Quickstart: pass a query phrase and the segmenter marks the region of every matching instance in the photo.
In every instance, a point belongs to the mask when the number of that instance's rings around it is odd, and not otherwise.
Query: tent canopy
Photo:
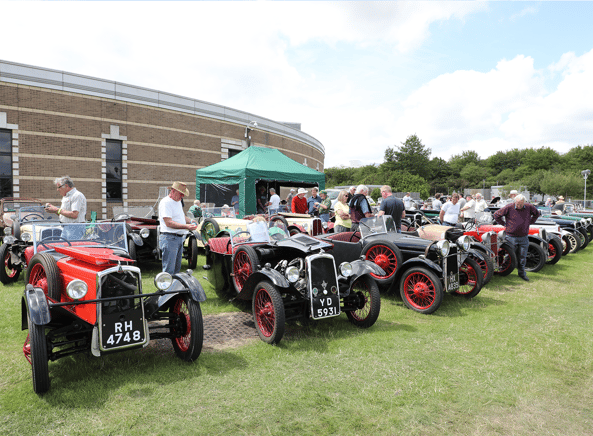
[[[235,190],[239,188],[239,217],[257,213],[256,196],[256,185],[261,182],[273,182],[273,186],[317,186],[321,189],[325,189],[325,175],[289,158],[276,149],[251,146],[238,154],[226,160],[196,171],[196,199],[206,203],[211,198],[218,199],[222,198],[229,199],[235,194]],[[280,190],[276,188],[278,195]],[[226,201],[230,205],[230,200]]]

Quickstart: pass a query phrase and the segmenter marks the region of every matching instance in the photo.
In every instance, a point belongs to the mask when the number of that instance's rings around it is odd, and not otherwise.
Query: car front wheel
[[[42,394],[48,391],[50,387],[50,383],[48,361],[48,352],[44,326],[33,324],[28,317],[28,324],[29,334],[23,349],[27,358],[32,366],[32,379],[34,392],[38,394]]]
[[[484,274],[478,264],[473,258],[467,257],[460,267],[460,285],[458,289],[452,293],[457,296],[463,296],[467,298],[473,298],[479,293],[482,287]]]
[[[284,305],[281,297],[274,285],[266,281],[261,281],[255,288],[252,301],[252,310],[257,331],[262,341],[271,344],[275,344],[279,343],[283,336],[285,328],[285,316]]]
[[[196,360],[201,353],[203,341],[203,320],[200,305],[187,294],[183,294],[177,296],[173,304],[170,309],[172,316],[170,327],[171,332],[175,336],[171,339],[176,355],[185,361],[190,362]]]
[[[373,325],[378,318],[380,310],[380,293],[376,282],[371,277],[365,276],[361,276],[356,280],[352,286],[351,293],[355,295],[357,299],[357,310],[346,311],[347,317],[352,324],[360,328],[367,328]]]
[[[563,246],[560,240],[556,238],[553,238],[548,241],[548,255],[546,263],[551,264],[555,264],[559,261],[562,256],[563,250]]]
[[[541,246],[533,242],[530,241],[526,258],[525,270],[529,272],[537,272],[541,270],[544,266],[546,262],[547,257],[545,251]]]
[[[26,282],[42,289],[48,297],[55,301],[60,301],[61,286],[60,281],[60,273],[55,259],[49,253],[37,253],[32,258],[27,270]]]
[[[506,276],[510,274],[517,266],[517,257],[515,252],[513,248],[507,243],[503,243],[500,247],[497,254],[497,267],[495,270],[495,274],[502,276]]]
[[[16,281],[19,277],[21,269],[17,267],[16,268],[11,265],[10,260],[11,259],[10,244],[2,244],[0,247],[0,258],[3,262],[2,268],[0,268],[0,282],[3,284],[8,284]]]
[[[400,282],[400,295],[405,305],[409,308],[420,313],[429,314],[437,310],[441,303],[443,298],[443,288],[442,284],[436,275],[431,271],[425,268],[419,267],[414,267],[406,271],[403,275]]]

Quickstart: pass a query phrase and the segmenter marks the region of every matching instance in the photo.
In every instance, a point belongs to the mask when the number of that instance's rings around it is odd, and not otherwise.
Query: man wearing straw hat
[[[184,215],[183,208],[181,201],[184,196],[189,196],[189,191],[184,183],[177,181],[170,187],[170,194],[160,201],[158,211],[159,211],[160,233],[159,246],[162,253],[162,267],[163,271],[172,274],[180,272],[183,252],[183,244],[187,230],[194,231],[197,226],[189,218]]]

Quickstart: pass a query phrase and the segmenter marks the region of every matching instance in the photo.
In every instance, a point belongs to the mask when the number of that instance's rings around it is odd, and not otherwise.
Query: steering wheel
[[[47,250],[51,249],[46,245],[45,246],[45,242],[49,243],[52,242],[62,241],[66,242],[69,246],[73,246],[72,245],[68,240],[61,236],[53,235],[54,236],[49,236],[43,239],[39,242],[39,245],[41,245]]]
[[[205,214],[204,212],[204,217],[206,218],[210,218],[214,217],[214,214],[210,212],[206,212]]]
[[[22,219],[23,222],[27,222],[31,220],[32,217],[34,219],[32,220],[37,220],[37,218],[41,220],[44,220],[45,218],[42,213],[32,212],[24,216]]]

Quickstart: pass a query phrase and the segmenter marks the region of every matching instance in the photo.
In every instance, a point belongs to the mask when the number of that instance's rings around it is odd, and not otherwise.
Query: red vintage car
[[[172,276],[162,272],[155,277],[156,293],[147,293],[142,290],[141,273],[128,254],[126,227],[124,223],[106,223],[84,224],[55,224],[61,227],[61,236],[38,237],[39,232],[33,231],[33,244],[24,251],[27,259],[26,288],[22,301],[22,329],[30,330],[22,350],[32,366],[33,388],[36,393],[45,393],[50,387],[49,362],[77,353],[88,352],[97,357],[112,352],[145,347],[151,339],[170,338],[177,356],[189,362],[197,359],[202,349],[203,325],[200,303],[207,298],[199,282],[187,272]],[[150,322],[166,320],[167,324]]]

